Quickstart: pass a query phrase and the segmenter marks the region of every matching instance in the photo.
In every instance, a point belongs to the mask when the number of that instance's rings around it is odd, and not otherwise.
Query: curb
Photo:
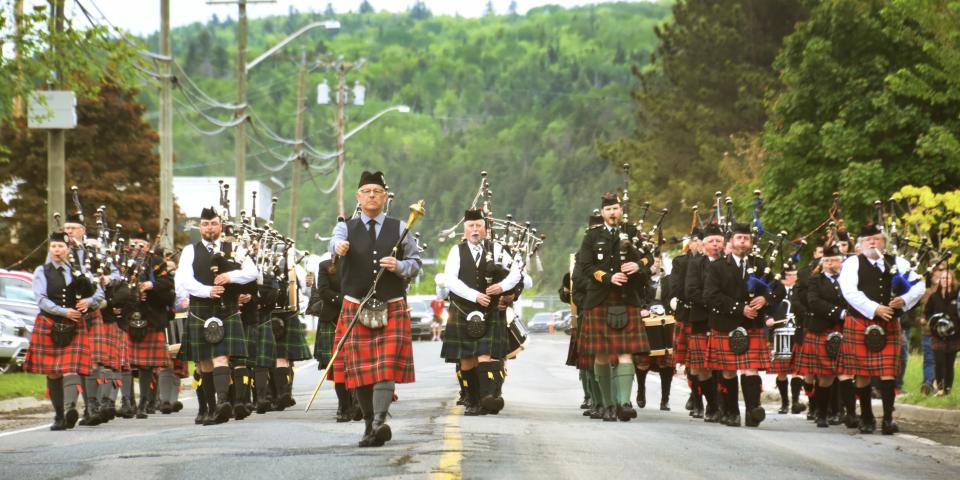
[[[899,403],[895,403],[894,417],[909,422],[937,423],[946,426],[952,426],[955,430],[960,431],[960,410],[938,409]],[[875,400],[874,405],[883,405]]]
[[[17,397],[12,399],[0,400],[0,414],[12,413],[19,410],[30,409],[47,406],[49,402],[44,400],[40,400],[33,397]]]

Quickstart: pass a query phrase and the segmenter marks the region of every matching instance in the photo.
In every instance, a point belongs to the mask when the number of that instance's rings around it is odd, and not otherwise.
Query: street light
[[[340,28],[340,22],[333,20],[326,20],[309,24],[287,37],[250,62],[245,65],[245,71],[248,72],[255,66],[282,48],[296,38],[306,32],[310,30],[322,27],[331,32],[337,32]]]
[[[311,224],[312,219],[308,216],[304,216],[301,221],[301,224],[305,232],[308,231]]]

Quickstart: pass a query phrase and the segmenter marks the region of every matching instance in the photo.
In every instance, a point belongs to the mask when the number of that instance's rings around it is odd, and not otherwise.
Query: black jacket
[[[689,264],[699,257],[689,252],[674,258],[669,281],[669,287],[670,295],[678,299],[675,315],[677,320],[682,321],[687,321],[689,317],[689,308],[685,288],[686,274]],[[669,298],[666,298],[665,303],[669,303]]]
[[[617,286],[611,283],[612,276],[619,271],[622,263],[619,248],[619,237],[609,233],[605,226],[598,226],[587,230],[577,255],[575,270],[583,277],[586,285],[585,295],[580,308],[585,311],[606,301],[611,291],[616,291],[624,305],[642,306],[641,294],[649,280],[649,270],[647,266],[651,263],[649,257],[641,258],[627,258],[626,261],[636,261],[640,266],[640,270],[629,276],[628,282],[622,286]],[[621,225],[623,232],[632,239],[638,234],[636,228],[631,225]]]
[[[823,333],[826,329],[842,324],[844,320],[841,314],[847,307],[840,290],[839,284],[835,285],[825,274],[819,274],[810,278],[807,283],[806,296],[806,305],[810,314],[807,319],[806,328],[815,333]]]
[[[763,311],[766,307],[753,319],[749,319],[743,315],[743,308],[751,302],[752,297],[747,288],[747,281],[743,276],[741,269],[737,267],[734,257],[731,255],[723,259],[713,262],[709,265],[704,286],[704,296],[710,309],[709,320],[710,328],[723,332],[729,332],[741,326],[748,328],[759,328],[763,326]],[[766,264],[760,259],[748,256],[745,260],[747,261],[747,269],[753,268],[755,272],[763,272]],[[780,300],[770,291],[763,294],[769,307]]]
[[[698,255],[693,257],[687,262],[684,286],[684,297],[689,307],[687,318],[691,325],[693,333],[705,333],[709,331],[709,308],[707,300],[704,294],[704,288],[708,266],[711,262],[706,255]],[[714,262],[722,261],[722,257]]]
[[[330,265],[330,259],[320,263],[318,269],[316,285],[311,294],[310,303],[311,309],[319,303],[320,306],[318,315],[321,321],[335,323],[339,316],[342,305],[342,297],[340,289],[340,279],[338,275],[327,273]],[[311,310],[311,313],[315,312],[317,310]]]

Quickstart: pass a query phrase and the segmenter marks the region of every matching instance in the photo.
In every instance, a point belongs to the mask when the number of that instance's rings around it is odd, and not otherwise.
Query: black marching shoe
[[[642,385],[638,385],[638,390],[636,399],[637,401],[637,408],[641,409],[645,408],[646,404],[645,391],[645,387]]]
[[[615,407],[609,406],[604,409],[604,413],[602,419],[605,422],[613,422],[617,421],[617,416]]]
[[[705,414],[703,409],[699,404],[695,404],[693,409],[690,411],[689,416],[690,416],[697,419],[701,418],[705,418]]]
[[[738,411],[731,413],[727,414],[726,418],[724,422],[725,425],[731,427],[741,427],[741,418],[740,414],[738,409]]]
[[[51,431],[62,431],[66,429],[64,418],[60,417],[55,417],[53,424],[49,427]]]
[[[97,413],[99,409],[99,405],[96,399],[91,397],[92,398],[88,398],[85,403],[85,408],[83,414],[83,418],[79,420],[79,425],[84,426],[95,426],[103,423],[98,414]]]
[[[631,419],[637,418],[637,412],[632,406],[629,402],[621,406],[617,410],[617,417],[620,421],[625,422],[629,421]]]
[[[703,416],[704,422],[709,423],[717,423],[721,422],[721,415],[718,409],[713,411],[707,411]]]
[[[139,403],[138,408],[136,412],[136,419],[148,419],[147,408],[147,402],[141,396],[141,400]]]
[[[205,412],[201,411],[197,411],[199,412],[195,418],[194,423],[197,425],[203,425],[205,421],[206,417]]]
[[[844,425],[849,429],[856,429],[860,427],[860,418],[852,413],[848,413],[843,420]]]
[[[209,411],[203,414],[202,425],[207,426],[216,425],[223,422],[218,422],[217,417],[213,411]]]
[[[584,399],[580,407],[582,410],[586,410],[590,409],[592,405],[592,400],[588,397],[584,397]]]
[[[765,410],[761,407],[755,407],[745,412],[744,425],[748,427],[758,427],[761,422],[765,419]]]
[[[65,410],[65,414],[64,418],[63,423],[65,429],[70,429],[74,427],[77,423],[79,417],[79,413],[76,409],[75,404],[67,404]]]
[[[375,438],[373,434],[373,419],[371,418],[369,419],[365,419],[365,430],[361,440],[358,445],[359,447],[363,448],[367,447],[371,447],[375,441]]]
[[[480,406],[488,413],[496,415],[499,411],[503,409],[504,405],[504,401],[502,397],[495,397],[491,395],[487,395],[480,400]]]
[[[784,399],[785,400],[782,400],[781,406],[778,411],[778,414],[785,414],[789,413],[790,409],[790,405],[788,400]]]
[[[832,415],[828,415],[827,417],[827,421],[829,425],[833,425],[833,426],[842,424],[844,422],[839,414],[834,414]]]
[[[387,414],[385,412],[375,414],[372,426],[373,442],[371,446],[376,447],[382,446],[388,441],[392,440],[392,432],[390,426],[386,422],[386,418]]]
[[[99,413],[104,424],[116,418],[116,411],[115,402],[107,400],[101,400],[100,409]]]
[[[478,405],[467,405],[464,411],[464,416],[477,416],[484,415],[485,413],[482,408]]]
[[[598,419],[602,420],[604,417],[605,408],[604,410],[602,406],[594,406],[589,412],[589,419]]]
[[[871,417],[869,418],[861,418],[859,428],[859,432],[863,434],[873,434],[876,429],[876,422],[875,418]]]
[[[215,411],[212,416],[216,423],[226,423],[233,415],[233,408],[231,404],[226,399],[217,403]]]
[[[135,414],[135,410],[128,397],[123,397],[121,401],[121,407],[117,413],[121,418],[128,419],[134,418]]]
[[[884,419],[881,425],[881,431],[883,435],[891,435],[895,433],[899,432],[899,428],[896,422],[891,419],[890,420]]]
[[[175,413],[180,411],[183,409],[183,405],[181,401],[177,401],[172,404],[172,411]]]
[[[235,420],[242,420],[249,416],[252,412],[245,403],[239,403],[233,406],[233,416]]]
[[[685,404],[685,410],[690,411],[692,411],[694,407],[694,396],[691,392],[691,394]]]
[[[348,409],[344,409],[342,406],[338,408],[335,418],[337,423],[344,423],[352,421],[352,412],[348,411]]]
[[[807,411],[806,418],[807,421],[814,421],[816,420],[816,416],[815,412],[811,409],[812,410]]]
[[[791,412],[794,414],[797,414],[801,413],[807,409],[807,405],[801,402],[797,401],[798,402],[794,402],[791,408]],[[808,412],[808,420],[812,420],[814,418],[811,418],[813,412]]]
[[[668,400],[662,400],[660,404],[660,410],[663,411],[669,411],[671,410],[669,406]]]
[[[593,407],[590,407],[589,409],[583,410],[582,415],[587,417],[591,416],[593,411],[594,411]]]
[[[830,424],[829,423],[826,416],[824,415],[818,415],[816,419],[816,424],[818,428],[828,428]]]
[[[173,405],[169,402],[164,401],[160,405],[159,409],[161,414],[171,414],[173,411]]]

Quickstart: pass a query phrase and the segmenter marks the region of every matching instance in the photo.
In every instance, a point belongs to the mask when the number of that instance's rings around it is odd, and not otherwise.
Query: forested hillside
[[[508,13],[477,18],[435,17],[421,7],[406,13],[297,14],[249,21],[248,61],[307,23],[333,17],[343,24],[335,35],[318,30],[308,33],[250,72],[248,94],[254,124],[248,128],[248,180],[275,177],[289,185],[291,146],[270,137],[294,138],[297,67],[304,50],[309,63],[342,57],[345,61],[367,60],[362,67],[347,74],[348,87],[358,81],[367,87],[365,106],[347,106],[347,131],[390,105],[409,104],[412,114],[390,113],[350,139],[346,146],[346,206],[352,211],[355,182],[363,169],[382,169],[397,198],[396,212],[405,217],[406,205],[423,197],[429,209],[419,228],[431,248],[427,255],[446,253],[436,241],[436,232],[456,222],[475,194],[481,169],[488,171],[495,196],[494,213],[531,221],[549,238],[543,254],[546,281],[552,286],[577,243],[590,211],[598,206],[600,193],[620,187],[620,172],[598,154],[598,146],[632,134],[636,126],[630,91],[637,85],[630,68],[645,66],[657,42],[653,29],[670,14],[669,6],[653,3],[613,3],[570,9],[543,6],[522,16]],[[172,30],[173,52],[188,77],[217,101],[236,102],[236,23],[215,20]],[[231,111],[208,108],[191,93],[175,92],[175,175],[233,175],[233,136],[230,129],[208,136],[218,128],[194,110],[223,122],[231,120]],[[319,170],[313,178],[306,176],[301,191],[301,214],[314,219],[310,234],[328,235],[336,216],[336,195],[322,193],[334,184],[328,160],[310,159]],[[316,86],[325,79],[335,86],[335,73],[314,67],[307,79],[306,140],[317,153],[335,150],[335,105],[317,105]],[[142,95],[152,115],[156,115],[156,90],[145,88]],[[289,194],[281,193],[277,220],[285,226]],[[148,45],[158,45],[155,36],[143,40]],[[643,169],[642,157],[633,168]]]

